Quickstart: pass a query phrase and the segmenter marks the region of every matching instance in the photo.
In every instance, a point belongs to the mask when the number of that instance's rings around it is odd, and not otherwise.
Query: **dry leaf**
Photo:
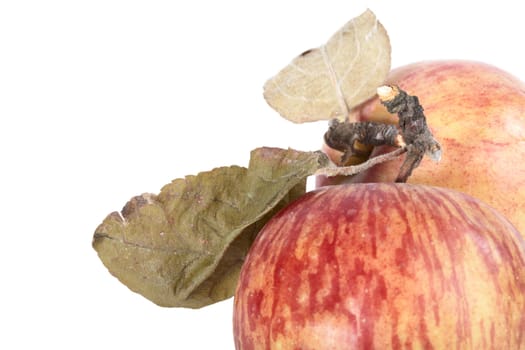
[[[264,97],[269,104],[285,118],[293,122],[300,123],[322,120],[343,119],[347,118],[351,109],[374,95],[378,86],[382,85],[390,69],[390,44],[387,32],[371,11],[367,10],[361,15],[353,19],[331,37],[326,44],[316,49],[308,50],[296,58],[274,77],[267,81],[264,87]]]
[[[132,290],[139,293],[159,305],[198,308],[232,296],[237,284],[238,274],[244,258],[256,235],[265,223],[281,208],[305,193],[306,178],[327,162],[326,156],[317,152],[303,152],[273,148],[260,148],[252,151],[249,168],[235,166],[218,168],[182,179],[177,179],[163,187],[159,195],[146,194],[135,197],[126,204],[121,213],[110,213],[94,233],[93,246],[107,269]]]

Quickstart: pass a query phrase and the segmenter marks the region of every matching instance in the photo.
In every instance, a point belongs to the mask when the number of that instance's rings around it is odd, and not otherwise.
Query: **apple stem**
[[[385,154],[369,159],[365,162],[357,165],[349,166],[336,166],[334,165],[322,168],[316,171],[314,175],[322,175],[331,177],[334,176],[348,176],[357,174],[366,170],[376,165],[387,161],[391,161],[407,151],[407,147],[402,147],[400,148]]]
[[[377,93],[381,102],[387,109],[391,113],[398,113],[400,133],[404,141],[407,145],[407,155],[395,182],[406,182],[412,172],[420,163],[424,155],[427,154],[433,159],[439,161],[441,157],[441,145],[436,141],[427,125],[425,116],[421,105],[417,96],[411,96],[397,86],[393,85],[386,85],[378,88]]]
[[[332,148],[343,152],[340,162],[340,164],[346,164],[350,157],[354,155],[362,156],[366,156],[365,152],[356,149],[355,145],[356,141],[364,145],[374,146],[383,145],[387,145],[399,147],[405,145],[395,125],[372,122],[358,122],[354,123],[346,122],[339,122],[336,118],[330,122],[329,130],[324,134],[324,140],[327,145]]]
[[[366,162],[355,166],[334,168],[321,169],[319,173],[327,176],[346,175],[352,175],[365,170],[376,164],[390,160],[406,152],[407,154],[395,182],[406,182],[411,173],[420,163],[424,155],[428,154],[434,160],[439,161],[441,154],[441,146],[435,139],[427,125],[424,113],[417,96],[411,96],[397,86],[391,85],[386,85],[378,88],[377,93],[381,102],[390,113],[397,113],[399,120],[398,125],[394,125],[371,122],[356,122],[352,123],[347,121],[343,123],[336,120],[331,121],[329,129],[324,136],[325,143],[330,147],[343,152],[340,163],[344,164],[353,155],[360,155],[360,151],[355,148],[355,143],[359,142],[364,145],[375,146],[386,145],[400,147],[400,149],[381,156],[370,159]]]

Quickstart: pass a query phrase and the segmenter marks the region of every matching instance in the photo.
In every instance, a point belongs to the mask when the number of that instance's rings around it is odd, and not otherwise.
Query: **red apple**
[[[393,70],[388,79],[387,84],[397,84],[409,94],[418,96],[424,108],[428,124],[441,145],[443,153],[441,162],[437,164],[426,158],[408,180],[409,183],[424,184],[447,187],[467,193],[492,205],[509,219],[521,232],[525,234],[525,84],[504,71],[483,63],[463,61],[432,61],[412,64]],[[402,158],[397,162],[384,163],[354,177],[351,182],[386,182],[395,180]],[[370,120],[397,123],[397,116],[390,115],[376,98],[362,106],[358,114],[359,120],[366,121]],[[374,150],[373,155],[385,152],[385,147]],[[339,155],[330,154],[333,160],[337,160]],[[337,182],[322,180],[320,184]]]
[[[234,334],[236,349],[303,349],[512,349],[525,348],[525,246],[517,230],[493,208],[465,194],[442,188],[407,184],[377,183],[331,186],[308,193],[273,217],[259,234],[244,263],[234,301]]]

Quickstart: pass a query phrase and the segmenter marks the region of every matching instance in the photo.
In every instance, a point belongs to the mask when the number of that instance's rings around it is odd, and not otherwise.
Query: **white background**
[[[525,80],[523,12],[519,1],[315,1],[99,1],[5,1],[0,4],[0,349],[232,349],[232,300],[198,310],[161,308],[131,292],[107,272],[90,245],[94,229],[110,211],[119,210],[131,196],[145,192],[156,192],[172,179],[223,165],[246,165],[250,149],[263,145],[312,150],[319,148],[325,122],[298,126],[282,119],[263,101],[262,84],[302,51],[322,44],[341,26],[369,6],[391,34],[393,67],[424,59],[460,58],[488,61]]]

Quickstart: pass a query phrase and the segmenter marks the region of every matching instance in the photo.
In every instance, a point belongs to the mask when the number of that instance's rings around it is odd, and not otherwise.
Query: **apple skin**
[[[420,62],[394,69],[389,76],[386,84],[397,84],[409,94],[418,96],[426,115],[429,126],[442,147],[443,155],[440,163],[434,163],[426,156],[407,182],[412,183],[446,187],[467,193],[488,203],[505,215],[521,232],[525,234],[525,84],[508,73],[489,65],[477,62],[445,60]],[[404,156],[398,160],[379,165],[354,177],[350,182],[389,182],[394,181]],[[377,121],[397,123],[397,116],[389,114],[376,98],[364,104],[356,114],[359,121]],[[318,186],[343,182],[339,179],[317,179]],[[372,157],[392,149],[385,147],[378,147],[373,152]],[[332,159],[337,161],[338,155],[331,154]]]
[[[281,211],[267,223],[256,239],[242,268],[234,302],[234,331],[235,345],[237,350],[272,349],[443,349],[525,349],[525,249],[523,240],[515,228],[493,208],[466,194],[442,188],[409,184],[375,183],[328,186],[308,193]]]

